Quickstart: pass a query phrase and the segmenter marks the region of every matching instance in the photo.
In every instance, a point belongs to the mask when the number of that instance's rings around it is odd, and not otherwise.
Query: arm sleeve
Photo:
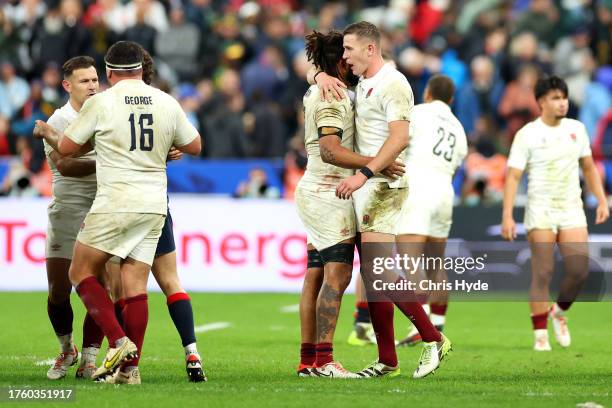
[[[580,144],[580,151],[579,158],[587,157],[592,155],[590,144],[590,139],[587,132],[586,127],[582,124],[580,124],[580,129],[578,133],[578,140]]]
[[[467,143],[467,138],[464,132],[462,131],[458,136],[459,138],[457,142],[457,147],[454,165],[455,169],[460,166],[465,157],[466,157],[468,148]]]
[[[527,164],[529,156],[528,146],[526,144],[526,140],[523,132],[519,131],[515,136],[511,148],[507,164],[508,167],[512,167],[520,170],[524,170]]]
[[[177,109],[175,135],[174,134],[173,144],[176,146],[184,146],[192,142],[199,134],[197,130],[193,125],[188,119],[186,114],[177,102],[174,107]]]
[[[84,103],[77,117],[64,131],[64,135],[77,144],[82,145],[92,138],[97,127],[98,116],[97,112],[99,108],[97,107],[99,98],[95,96],[93,96]]]
[[[411,116],[411,112],[414,105],[414,99],[412,90],[410,86],[407,82],[398,81],[394,81],[387,86],[384,92],[381,93],[382,101],[382,108],[385,113],[387,123],[395,121],[409,121]]]
[[[344,128],[344,119],[346,115],[346,106],[341,102],[339,102],[334,99],[332,102],[321,102],[317,108],[315,114],[315,121],[317,129],[324,127],[334,127],[343,130]]]

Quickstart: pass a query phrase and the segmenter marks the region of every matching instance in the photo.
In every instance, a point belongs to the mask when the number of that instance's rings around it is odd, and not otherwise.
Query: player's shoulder
[[[309,106],[317,110],[329,108],[336,109],[346,108],[347,109],[351,109],[351,98],[348,90],[343,90],[344,98],[339,101],[332,97],[330,101],[326,100],[321,100],[321,92],[317,85],[312,85],[306,92],[304,98],[304,105],[305,107]]]
[[[542,130],[543,124],[540,118],[538,118],[534,120],[527,123],[516,132],[515,138],[518,137],[522,137],[528,135],[532,133],[540,133]]]
[[[387,87],[393,86],[397,86],[406,87],[411,89],[410,85],[405,75],[400,72],[397,68],[393,67],[389,67],[389,71],[385,76],[384,82]]]
[[[177,108],[182,110],[180,104],[176,98],[169,94],[159,89],[149,85],[143,84],[144,86],[148,87],[148,91],[150,93],[154,100],[160,100],[165,106],[163,107],[170,106],[176,109]]]
[[[575,130],[580,131],[585,129],[585,125],[581,122],[579,120],[568,118],[563,118],[561,121],[561,125],[564,129],[567,128],[568,130],[577,131]]]
[[[61,107],[57,108],[49,118],[47,121],[48,124],[56,128],[62,127],[64,125],[70,122],[77,114],[75,110],[70,106],[69,102]]]

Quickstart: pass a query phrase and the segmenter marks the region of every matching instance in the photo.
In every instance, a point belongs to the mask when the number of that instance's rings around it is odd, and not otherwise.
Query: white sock
[[[535,337],[537,338],[542,336],[548,338],[548,330],[546,329],[535,329],[534,332]]]
[[[556,317],[560,317],[565,315],[565,311],[559,307],[560,306],[556,303],[554,303],[551,309],[551,314]]]
[[[68,333],[70,334],[62,335],[58,335],[57,337],[61,347],[62,352],[66,353],[71,352],[74,350],[74,345],[72,337],[72,333]]]
[[[84,361],[91,362],[95,364],[99,353],[100,349],[95,347],[87,347],[82,349],[82,360]]]
[[[445,323],[445,315],[431,314],[430,317],[431,323],[435,326],[443,326]]]
[[[197,347],[196,343],[191,343],[184,347],[185,353],[187,355],[191,354],[195,354],[198,355]]]
[[[429,316],[431,312],[431,309],[429,304],[423,304],[422,306],[426,314]]]
[[[123,336],[115,342],[115,344],[114,348],[118,348],[122,345],[123,345],[125,341],[129,341],[129,338],[127,336]]]

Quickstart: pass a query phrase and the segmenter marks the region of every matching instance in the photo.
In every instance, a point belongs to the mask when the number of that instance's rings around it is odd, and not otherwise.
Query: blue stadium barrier
[[[269,185],[283,191],[282,177],[284,164],[283,159],[221,160],[194,160],[185,159],[169,163],[167,172],[168,176],[168,193],[199,193],[232,195],[241,181],[248,180],[249,173],[252,169],[260,168],[267,173]]]

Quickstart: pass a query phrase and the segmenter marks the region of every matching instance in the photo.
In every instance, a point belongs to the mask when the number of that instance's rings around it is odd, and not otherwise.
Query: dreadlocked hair
[[[339,78],[338,63],[342,59],[343,51],[343,34],[337,31],[330,31],[327,35],[317,31],[313,31],[312,33],[305,36],[306,44],[306,52],[308,60],[314,64],[316,68],[331,76]]]

